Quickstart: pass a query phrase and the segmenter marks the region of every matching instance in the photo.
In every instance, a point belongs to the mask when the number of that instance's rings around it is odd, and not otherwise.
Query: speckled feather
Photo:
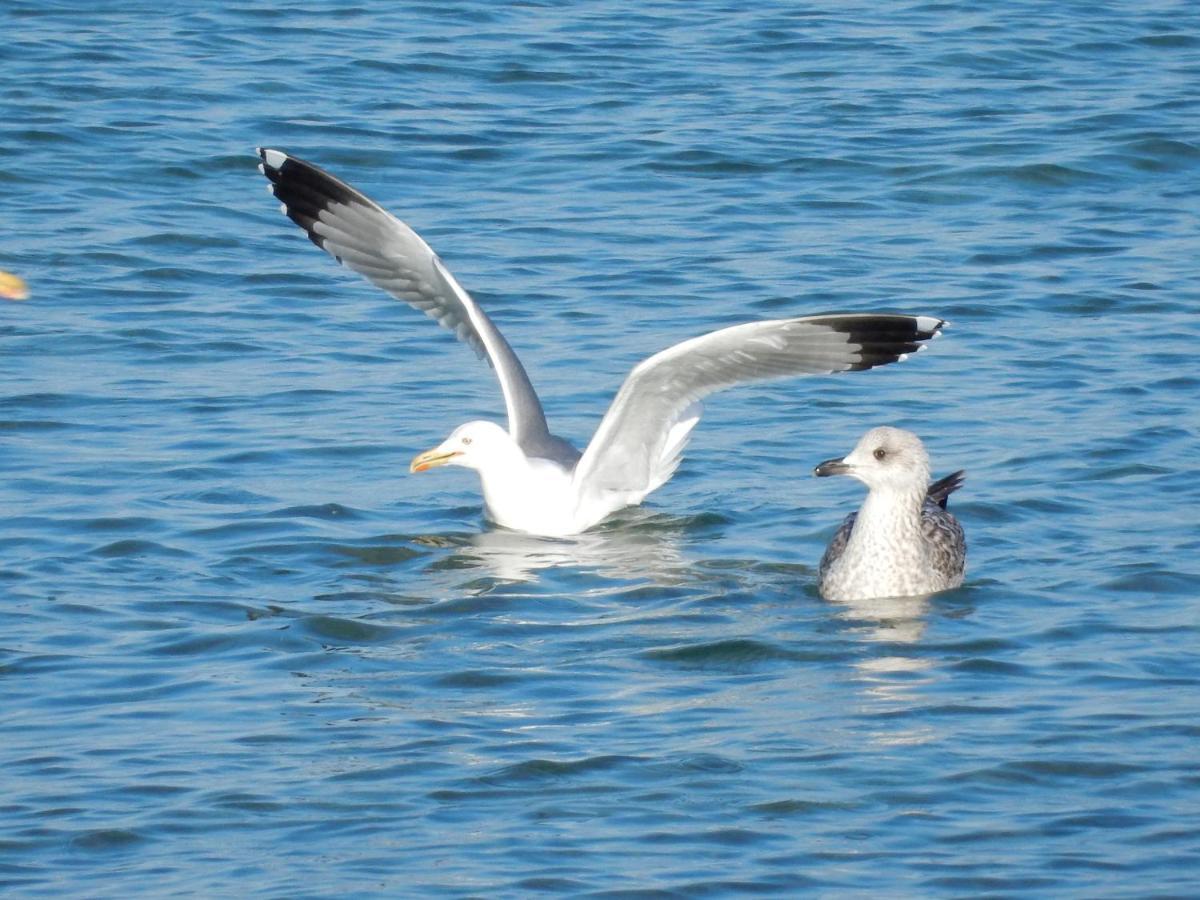
[[[948,496],[963,485],[965,472],[960,470],[931,484],[921,511],[921,527],[927,543],[931,568],[945,580],[948,588],[961,582],[966,549],[965,533],[956,518],[946,510]],[[819,567],[819,581],[825,582],[829,569],[843,555],[858,515],[857,510],[846,517],[823,554]]]
[[[965,572],[966,542],[962,526],[946,508],[949,495],[963,485],[964,473],[961,469],[929,485],[922,496],[919,489],[928,476],[928,459],[919,439],[910,433],[887,427],[871,430],[845,460],[830,460],[817,467],[817,474],[852,474],[872,487],[861,509],[847,516],[827,547],[818,567],[819,592],[828,599],[848,600],[882,596],[903,596],[931,593],[960,585]],[[885,480],[880,482],[881,472],[891,469]],[[898,469],[902,481],[894,480]]]

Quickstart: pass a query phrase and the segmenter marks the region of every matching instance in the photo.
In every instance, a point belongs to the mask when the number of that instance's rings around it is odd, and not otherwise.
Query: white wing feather
[[[834,373],[869,368],[903,359],[906,354],[921,349],[920,342],[936,336],[945,322],[926,316],[856,314],[835,314],[755,322],[729,327],[677,344],[641,362],[627,377],[578,464],[574,476],[577,491],[585,503],[634,503],[669,479],[701,411],[699,400],[716,391],[750,381],[785,376]]]

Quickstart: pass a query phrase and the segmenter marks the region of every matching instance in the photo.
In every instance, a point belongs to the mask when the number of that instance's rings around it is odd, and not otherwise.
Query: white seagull
[[[900,360],[940,332],[945,322],[932,316],[843,313],[754,322],[728,327],[675,345],[638,364],[628,376],[583,454],[549,431],[541,403],[519,359],[493,323],[431,249],[411,228],[360,192],[316,166],[278,150],[259,148],[260,166],[283,210],[318,246],[378,286],[437,320],[489,362],[496,372],[506,406],[508,429],[487,421],[473,421],[456,428],[441,445],[412,459],[412,473],[443,465],[465,466],[479,472],[487,517],[499,526],[539,535],[560,536],[581,533],[623,507],[637,504],[671,477],[701,412],[700,400],[712,392],[752,380],[783,376],[863,370]]]
[[[930,485],[930,461],[921,441],[914,433],[882,425],[867,432],[847,457],[823,461],[813,471],[818,476],[849,475],[867,484],[870,492],[858,512],[850,514],[833,537],[819,565],[819,592],[824,599],[840,602],[925,595],[960,586],[965,574],[966,544],[962,526],[946,509],[948,496],[963,484],[964,472],[959,470]]]

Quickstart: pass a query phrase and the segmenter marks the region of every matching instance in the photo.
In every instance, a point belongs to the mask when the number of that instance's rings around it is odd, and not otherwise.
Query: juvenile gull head
[[[849,455],[820,463],[813,471],[816,476],[849,475],[867,484],[870,492],[859,511],[848,516],[828,546],[819,566],[819,590],[824,599],[847,601],[929,594],[961,585],[965,571],[966,544],[962,528],[945,507],[949,494],[960,486],[964,476],[960,470],[930,486],[930,462],[921,440],[913,433],[884,425],[868,431]]]
[[[865,483],[870,489],[900,493],[926,490],[931,468],[928,455],[920,439],[913,433],[889,426],[881,426],[872,429],[863,436],[850,454],[841,459],[832,459],[819,464],[814,470],[814,474],[820,477],[835,475],[849,475]]]

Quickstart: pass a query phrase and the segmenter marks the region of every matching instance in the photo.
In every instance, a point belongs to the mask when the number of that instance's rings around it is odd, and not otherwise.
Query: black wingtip
[[[934,316],[895,314],[830,314],[821,317],[822,322],[835,331],[846,334],[850,343],[859,345],[859,360],[849,367],[851,371],[859,371],[903,360],[907,355],[922,350],[926,342],[938,337],[947,324],[946,320]]]
[[[255,151],[260,160],[259,170],[273,182],[277,179],[283,166],[290,158],[286,152],[269,148],[256,147]]]
[[[271,182],[271,192],[281,202],[284,214],[302,228],[313,243],[321,249],[325,249],[325,238],[313,228],[319,220],[322,212],[332,204],[371,203],[355,190],[314,164],[290,155],[284,151],[270,148],[257,147],[256,152],[260,159],[259,171]]]
[[[316,165],[280,150],[268,148],[256,148],[262,163],[261,168],[264,174],[276,187],[276,196],[286,203],[290,201],[283,194],[294,196],[297,202],[323,206],[332,203],[374,205],[372,201],[338,178]]]
[[[965,470],[958,470],[932,483],[929,487],[927,493],[927,499],[935,503],[943,509],[946,509],[949,495],[960,488],[965,480]]]

